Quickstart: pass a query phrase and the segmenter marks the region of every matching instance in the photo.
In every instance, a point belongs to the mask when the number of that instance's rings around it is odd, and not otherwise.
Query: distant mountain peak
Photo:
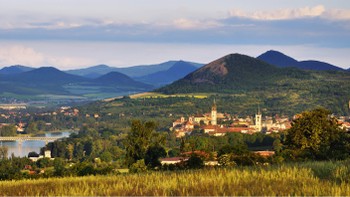
[[[272,50],[270,50],[266,52],[257,57],[257,59],[259,59],[268,63],[281,67],[293,67],[297,65],[298,63],[298,61],[291,57],[286,55],[285,54],[278,51]]]
[[[150,85],[146,84],[134,80],[128,76],[122,73],[115,71],[108,73],[94,80],[98,83],[102,83],[106,84],[107,83],[112,85],[131,86],[150,89],[153,87]]]
[[[29,71],[35,69],[33,68],[21,65],[13,65],[11,66],[5,67],[1,69],[0,70],[0,74],[10,75],[14,74],[18,74],[20,73]]]
[[[343,70],[343,69],[325,62],[313,60],[303,61],[298,61],[278,51],[270,50],[257,57],[257,59],[259,59],[273,65],[280,67],[295,67],[300,69],[309,70],[339,70],[337,71]]]
[[[102,69],[111,68],[110,66],[103,64],[99,64],[101,65],[96,65],[89,68],[98,68]]]

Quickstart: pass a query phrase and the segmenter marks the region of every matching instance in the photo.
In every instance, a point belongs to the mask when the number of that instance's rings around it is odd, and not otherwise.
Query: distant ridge
[[[145,88],[149,89],[153,88],[153,86],[140,82],[136,81],[124,74],[117,72],[111,72],[98,78],[94,80],[97,83],[99,83],[113,85],[117,85],[125,87],[132,87]]]
[[[257,57],[257,59],[259,59],[273,65],[280,67],[295,67],[301,69],[308,70],[312,70],[327,71],[325,70],[334,71],[340,71],[345,70],[337,66],[327,63],[319,61],[314,60],[302,61],[298,61],[278,51],[270,50],[266,52]]]
[[[97,78],[110,72],[113,72],[119,70],[116,68],[105,65],[97,65],[95,66],[94,66],[87,68],[72,70],[64,71],[67,73],[76,75],[85,77],[90,78],[92,79]]]
[[[52,67],[42,67],[40,68],[16,74],[8,75],[1,74],[0,81],[0,95],[4,93],[9,94],[7,93],[18,95],[29,95],[34,96],[45,95],[49,94],[56,95],[79,96],[93,98],[104,98],[121,94],[124,95],[129,91],[138,92],[148,91],[152,89],[152,86],[138,82],[123,74],[115,72],[111,72],[96,79],[91,79],[80,76],[69,74]]]
[[[180,61],[168,61],[158,64],[146,65],[134,66],[122,68],[113,67],[105,65],[99,65],[81,69],[79,69],[64,71],[67,73],[82,76],[89,78],[97,78],[110,72],[119,72],[124,74],[132,78],[136,78],[144,76],[158,72],[167,70]],[[204,65],[202,64],[190,62],[186,62],[197,68],[198,68]]]
[[[81,82],[86,81],[88,80],[84,78],[79,76],[68,74],[53,67],[43,67],[36,69],[26,72],[21,73],[15,76],[14,77],[16,81],[21,82],[29,82],[35,84],[43,84],[41,83],[50,84],[62,84],[76,82]]]
[[[14,66],[5,67],[0,70],[0,74],[8,75],[17,74],[29,71],[35,69],[30,67],[19,65],[12,65]]]
[[[187,62],[183,61],[178,61],[171,67],[168,70],[162,71],[140,77],[135,78],[136,80],[144,82],[144,83],[153,84],[159,87],[160,86],[172,83],[173,82],[184,77],[188,74],[196,70],[198,68]]]

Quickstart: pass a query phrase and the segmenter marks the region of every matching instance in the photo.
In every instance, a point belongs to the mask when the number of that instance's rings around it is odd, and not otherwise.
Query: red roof
[[[159,160],[164,161],[178,161],[185,160],[185,158],[183,157],[172,157],[168,158],[162,158]]]
[[[261,156],[265,157],[269,157],[275,154],[275,151],[256,151],[253,153],[259,154]]]

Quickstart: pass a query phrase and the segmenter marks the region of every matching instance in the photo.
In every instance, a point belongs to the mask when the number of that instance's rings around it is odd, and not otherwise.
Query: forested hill
[[[348,102],[350,98],[350,73],[343,71],[318,71],[302,70],[295,68],[279,68],[252,57],[239,54],[230,54],[214,61],[206,65],[200,69],[169,85],[155,91],[167,94],[188,93],[215,93],[232,95],[241,98],[237,100],[237,105],[253,104],[276,108],[279,108],[281,112],[286,106],[293,108],[297,111],[308,109],[318,106],[322,106],[330,109],[335,112],[342,113],[349,113],[348,106]],[[255,98],[255,103],[250,101]]]
[[[276,81],[286,80],[286,81],[312,78],[311,74],[308,72],[292,68],[281,69],[257,59],[245,55],[237,54],[230,54],[214,61],[206,65],[200,69],[192,73],[168,86],[159,89],[158,92],[169,93],[179,93],[204,92],[231,93],[264,88],[277,85]]]

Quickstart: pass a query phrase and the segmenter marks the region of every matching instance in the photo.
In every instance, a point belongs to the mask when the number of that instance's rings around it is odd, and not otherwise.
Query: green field
[[[343,161],[341,162],[314,162],[294,164],[290,164],[283,166],[269,166],[233,168],[215,168],[199,170],[168,172],[153,172],[137,174],[125,174],[105,176],[72,177],[14,181],[6,181],[0,182],[0,190],[2,196],[92,196],[190,196],[241,196],[252,195],[257,196],[266,195],[273,196],[277,195],[282,196],[293,195],[304,196],[319,195],[336,196],[350,196],[350,172],[349,161]]]

